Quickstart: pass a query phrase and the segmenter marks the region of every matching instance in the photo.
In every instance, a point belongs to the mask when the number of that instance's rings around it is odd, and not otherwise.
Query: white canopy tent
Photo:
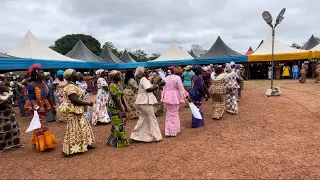
[[[274,60],[276,61],[297,60],[307,59],[311,57],[313,54],[308,51],[294,48],[287,45],[275,39],[274,40]],[[272,59],[272,34],[270,33],[267,37],[254,53],[249,56],[248,57],[249,62],[267,61],[271,61]]]
[[[320,44],[318,44],[318,45],[311,49],[309,50],[314,51],[320,51]]]
[[[42,59],[47,60],[61,60],[78,61],[62,55],[43,44],[32,34],[30,30],[28,30],[28,31],[24,38],[16,48],[7,54],[9,55],[22,58]]]
[[[173,43],[171,43],[168,49],[158,58],[153,61],[162,61],[177,60],[194,59],[188,52],[180,48],[177,44]]]
[[[274,42],[274,54],[284,53],[301,52],[307,52],[304,50],[302,50],[291,47],[275,39]],[[252,54],[251,55],[269,54],[273,53],[272,52],[272,34],[270,33],[267,37],[255,52]]]

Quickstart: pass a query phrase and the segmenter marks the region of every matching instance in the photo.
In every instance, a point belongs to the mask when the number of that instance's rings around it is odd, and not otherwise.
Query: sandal
[[[88,150],[95,149],[97,147],[90,145],[88,145],[87,148]]]

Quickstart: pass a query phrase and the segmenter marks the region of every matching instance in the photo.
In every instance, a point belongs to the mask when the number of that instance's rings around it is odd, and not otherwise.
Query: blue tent
[[[248,56],[231,56],[230,57],[210,58],[206,58],[183,60],[157,61],[140,62],[118,63],[91,62],[79,61],[55,60],[32,59],[24,58],[0,58],[0,70],[26,70],[32,65],[36,63],[41,63],[44,69],[64,69],[68,68],[81,69],[124,69],[135,68],[139,66],[150,67],[160,67],[176,65],[193,65],[197,64],[201,65],[208,64],[217,64],[228,63],[232,61],[239,63],[244,62],[248,62]]]

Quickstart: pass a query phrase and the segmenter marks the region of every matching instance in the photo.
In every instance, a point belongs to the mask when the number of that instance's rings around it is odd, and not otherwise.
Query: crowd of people
[[[160,69],[153,70],[142,67],[132,70],[120,71],[116,70],[108,71],[102,69],[95,71],[95,78],[88,78],[88,73],[77,72],[73,69],[61,70],[57,71],[55,81],[51,74],[43,70],[40,64],[36,64],[30,67],[27,76],[19,78],[17,82],[19,107],[21,116],[33,117],[33,113],[37,110],[41,124],[40,128],[33,130],[30,143],[39,151],[50,151],[58,144],[58,140],[49,129],[47,122],[56,121],[65,122],[67,127],[62,150],[63,156],[69,157],[95,148],[94,144],[95,140],[92,125],[111,123],[110,135],[106,138],[106,144],[115,147],[129,146],[130,142],[156,142],[162,140],[162,134],[157,119],[165,113],[165,126],[164,133],[166,137],[176,137],[180,131],[179,107],[183,103],[187,108],[192,102],[199,110],[202,118],[191,116],[190,121],[190,127],[197,128],[204,126],[204,113],[202,109],[202,101],[212,100],[212,119],[218,120],[222,118],[225,111],[230,114],[235,115],[239,113],[239,103],[244,85],[245,75],[244,66],[231,62],[224,65],[212,65],[204,66],[196,65],[183,67],[171,66],[166,72]],[[20,130],[12,107],[14,95],[10,94],[9,84],[4,75],[0,75],[0,152],[10,148],[20,148]],[[138,119],[129,139],[126,133],[126,121]],[[95,103],[89,101],[90,91],[96,93]],[[56,119],[57,110],[60,114],[58,119]],[[93,107],[91,115],[89,107]],[[320,77],[320,71],[317,76]]]

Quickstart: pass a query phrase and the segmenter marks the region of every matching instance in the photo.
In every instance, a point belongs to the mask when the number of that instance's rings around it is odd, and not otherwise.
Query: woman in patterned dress
[[[28,86],[28,93],[29,99],[25,106],[26,110],[30,112],[33,116],[33,111],[37,109],[41,124],[41,127],[37,129],[33,130],[32,138],[30,143],[39,151],[49,151],[58,144],[58,141],[49,129],[46,123],[46,117],[48,110],[52,109],[54,114],[56,112],[55,107],[53,104],[52,96],[50,96],[49,90],[48,86],[44,82],[45,76],[40,64],[34,64],[29,69],[29,74],[31,77],[32,82]]]
[[[240,87],[237,81],[236,80],[236,72],[232,70],[230,66],[226,65],[226,70],[225,70],[228,74],[233,73],[235,74],[233,75],[231,75],[227,80],[225,85],[226,87],[226,96],[227,108],[227,112],[234,115],[237,114],[238,114],[238,105],[237,100],[238,100],[236,96],[237,92],[237,91]]]
[[[134,79],[134,74],[133,70],[129,70],[126,72],[125,79],[126,86],[125,89],[123,91],[123,96],[125,100],[128,110],[126,113],[126,119],[129,120],[138,118],[138,112],[135,104],[137,89],[137,83]]]
[[[79,71],[77,74],[79,77],[79,81],[76,82],[76,85],[80,88],[85,92],[85,100],[89,99],[90,96],[88,92],[87,91],[88,86],[86,82],[84,81],[84,77]],[[90,124],[91,120],[90,115],[90,111],[89,107],[85,106],[87,107],[83,107],[85,108],[84,113],[85,118],[87,119]]]
[[[157,103],[154,105],[155,109],[155,113],[156,117],[160,117],[162,115],[164,106],[163,107],[163,102],[161,100],[161,90],[160,88],[158,89],[153,92],[157,100]],[[158,84],[162,81],[161,77],[158,73],[157,71],[153,71],[152,73],[152,77],[150,81],[152,85],[153,84]]]
[[[56,90],[55,94],[56,102],[58,102],[60,104],[64,102],[64,94],[63,90],[66,84],[67,84],[66,79],[65,81],[63,77],[64,71],[62,70],[58,70],[57,73],[57,77],[53,83],[54,84],[56,84]],[[64,121],[62,117],[59,117],[59,121],[62,122]]]
[[[158,124],[157,119],[154,113],[154,108],[153,104],[157,103],[157,100],[153,93],[157,89],[161,86],[165,85],[164,81],[157,85],[152,85],[148,79],[149,74],[147,70],[143,67],[138,67],[135,72],[135,77],[139,83],[138,88],[138,95],[136,101],[137,108],[139,112],[139,119],[131,135],[131,139],[136,141],[149,142],[160,141],[162,138],[161,132]]]
[[[119,71],[114,70],[109,73],[109,77],[111,81],[110,88],[110,93],[107,106],[111,117],[111,132],[108,138],[106,143],[111,146],[116,147],[120,147],[127,146],[129,145],[128,141],[126,137],[125,128],[126,124],[125,117],[125,111],[127,111],[127,109],[123,95],[122,89],[119,83],[121,79],[121,72]]]
[[[223,116],[225,109],[225,99],[226,93],[225,84],[227,79],[228,79],[236,73],[233,72],[229,74],[228,74],[224,72],[222,67],[216,67],[214,72],[211,75],[212,84],[211,85],[209,91],[211,95],[212,103],[213,103],[212,108],[213,111],[212,118],[213,119],[219,120]]]
[[[195,118],[192,114],[192,128],[197,128],[203,126],[204,126],[204,118],[203,113],[201,109],[202,103],[202,97],[204,96],[207,101],[208,99],[208,98],[204,90],[204,82],[200,75],[202,74],[202,67],[198,65],[194,65],[196,66],[193,66],[193,71],[195,74],[192,78],[192,84],[190,89],[189,90],[189,96],[192,103],[198,108],[199,108],[202,119],[199,119]]]
[[[92,116],[92,123],[93,125],[97,125],[98,122],[105,123],[109,123],[110,121],[110,119],[107,110],[107,106],[106,106],[109,95],[108,90],[108,84],[106,80],[105,81],[106,72],[102,69],[99,70],[98,71],[97,69],[96,74],[101,77],[97,80],[98,92],[96,96],[96,100],[95,104],[93,108],[94,110]]]
[[[20,143],[20,130],[17,120],[16,122],[15,114],[12,107],[13,95],[10,95],[8,91],[10,89],[6,87],[4,83],[0,83],[0,152],[2,152],[10,148],[21,148],[22,146]]]
[[[64,77],[67,81],[67,84],[64,89],[64,97],[65,101],[60,105],[59,110],[63,115],[67,123],[67,130],[66,134],[64,138],[63,147],[63,156],[68,157],[74,154],[79,153],[85,152],[89,149],[93,149],[96,147],[92,146],[94,141],[94,137],[92,129],[89,123],[84,116],[84,112],[85,106],[92,106],[93,104],[92,102],[88,102],[84,101],[85,97],[85,92],[81,88],[77,87],[76,83],[79,79],[79,77],[73,69],[67,69],[64,73]]]

